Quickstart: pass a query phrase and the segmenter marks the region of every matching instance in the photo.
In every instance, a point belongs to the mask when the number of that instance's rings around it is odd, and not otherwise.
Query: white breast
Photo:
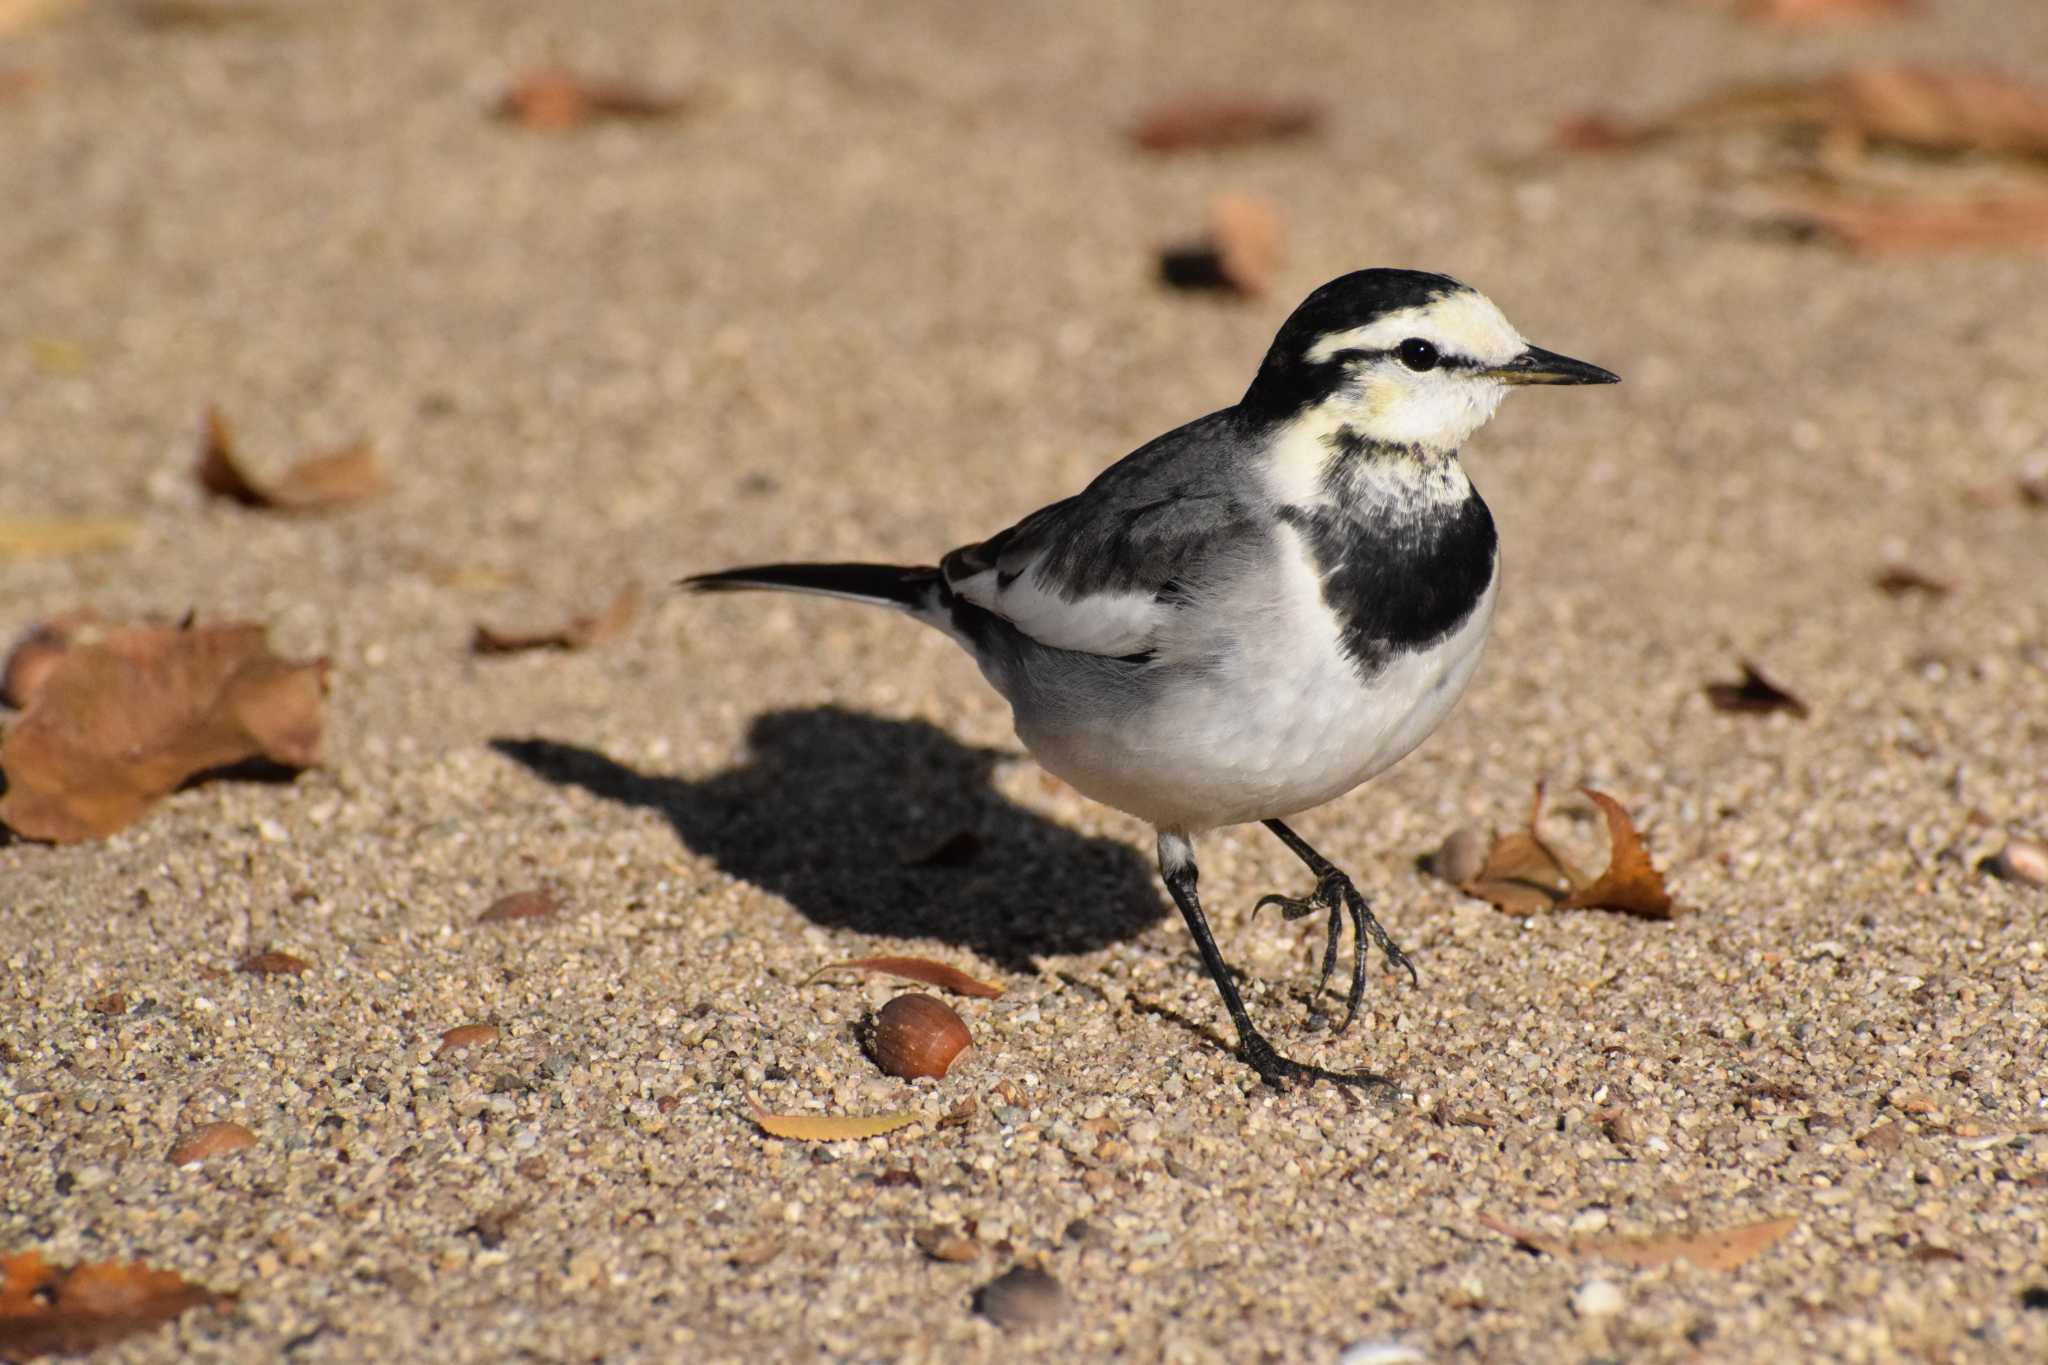
[[[1020,712],[1018,732],[1046,767],[1089,796],[1167,828],[1188,832],[1297,813],[1332,800],[1389,767],[1424,740],[1458,700],[1476,667],[1494,609],[1498,569],[1474,612],[1447,638],[1430,649],[1398,655],[1368,681],[1341,648],[1338,623],[1322,601],[1321,585],[1306,548],[1291,528],[1281,527],[1278,563],[1269,574],[1248,575],[1195,613],[1207,626],[1201,639],[1186,642],[1200,653],[1173,668],[1160,692],[1141,708],[1098,718],[1066,716],[1042,726]]]

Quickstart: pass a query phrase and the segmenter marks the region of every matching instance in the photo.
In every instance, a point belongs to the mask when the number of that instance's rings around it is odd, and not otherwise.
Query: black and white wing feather
[[[1108,469],[1079,494],[1048,506],[988,540],[955,550],[941,561],[941,574],[953,595],[1003,618],[1022,634],[1047,647],[1110,657],[1141,655],[1152,650],[1191,595],[1259,533],[1259,522],[1245,501],[1243,484],[1227,477],[1241,443],[1236,413],[1227,409],[1158,438]]]

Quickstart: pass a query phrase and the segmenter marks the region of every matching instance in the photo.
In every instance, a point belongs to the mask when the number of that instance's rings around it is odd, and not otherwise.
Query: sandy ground
[[[1711,212],[1686,152],[1502,170],[1489,155],[1587,102],[1643,109],[1708,84],[1892,51],[2048,64],[2048,6],[1938,0],[1927,23],[1788,40],[1679,3],[916,5],[402,3],[300,5],[281,20],[163,28],[94,2],[0,47],[45,84],[2,109],[0,480],[9,513],[139,517],[126,551],[0,564],[0,626],[74,607],[261,619],[286,650],[334,660],[329,764],[292,782],[200,785],[102,844],[0,847],[0,1245],[65,1260],[140,1257],[243,1297],[111,1352],[110,1360],[1333,1359],[1355,1342],[1396,1343],[1429,1360],[2048,1359],[2044,1014],[2048,896],[1975,870],[2007,830],[2048,833],[2048,511],[1972,505],[1961,490],[2023,474],[2048,451],[2048,270],[2037,257],[1864,262]],[[1300,828],[1355,874],[1423,969],[1422,989],[1378,973],[1360,1026],[1334,1042],[1308,1028],[1315,930],[1246,911],[1301,872],[1256,828],[1206,838],[1203,887],[1257,1017],[1299,1054],[1392,1075],[1389,1092],[1271,1094],[1227,1051],[1216,997],[1150,869],[1147,831],[1052,784],[1016,747],[1005,711],[943,638],[839,603],[656,596],[629,639],[589,653],[471,658],[472,621],[542,622],[691,570],[786,556],[924,559],[1067,492],[1143,438],[1235,398],[1290,304],[1324,278],[1367,263],[1439,268],[1484,288],[1538,342],[1620,370],[1622,388],[1517,395],[1467,453],[1504,533],[1508,576],[1492,649],[1466,703],[1419,754]],[[1414,868],[1453,827],[1514,823],[1535,780],[1611,791],[1636,812],[1690,915],[1665,925],[1588,912],[1514,921]],[[938,955],[1006,983],[1003,1000],[962,1002],[979,1055],[943,1083],[888,1081],[858,1051],[852,1025],[894,986],[799,984],[821,962],[881,950]],[[260,467],[361,432],[395,468],[391,498],[333,519],[280,519],[201,499],[187,474],[198,412],[221,403]],[[1192,83],[1310,92],[1333,105],[1321,140],[1163,161],[1134,154],[1117,132],[1144,101]],[[1293,243],[1272,296],[1250,304],[1163,292],[1149,263],[1221,187],[1257,189],[1285,207]],[[507,78],[551,51],[598,71],[712,92],[696,117],[536,136],[485,116]],[[1796,1217],[1781,1244],[1733,1272],[1536,1256],[1480,1225],[1486,1215],[1554,1234],[1648,1234]],[[824,1148],[763,1139],[747,1101],[789,1111],[978,1108],[967,1124]],[[1053,1324],[1008,1338],[969,1306],[974,1289],[1014,1263],[1044,1265],[1072,1297]],[[1811,720],[1717,715],[1700,691],[1750,655],[1812,703]],[[255,1149],[183,1170],[164,1154],[194,1123],[244,1122]],[[494,896],[542,883],[567,902],[553,922],[477,925]],[[1869,580],[1891,558],[1955,580],[1947,600],[1888,599]],[[966,1266],[927,1260],[912,1235],[972,1220],[983,1252]],[[961,829],[986,842],[966,869],[904,865]],[[1562,795],[1553,832],[1597,857],[1591,809]],[[299,979],[232,972],[263,948],[311,961]],[[445,1028],[498,1025],[496,1045],[437,1056]]]

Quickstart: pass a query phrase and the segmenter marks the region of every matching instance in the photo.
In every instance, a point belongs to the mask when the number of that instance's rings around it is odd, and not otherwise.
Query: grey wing
[[[1259,532],[1233,414],[1226,412],[1202,419],[1156,440],[1106,471],[1082,493],[1046,507],[989,540],[953,551],[941,562],[942,573],[954,595],[1000,616],[1029,638],[1049,647],[1117,658],[1149,652],[1187,602],[1191,590],[1225,565],[1237,562]]]

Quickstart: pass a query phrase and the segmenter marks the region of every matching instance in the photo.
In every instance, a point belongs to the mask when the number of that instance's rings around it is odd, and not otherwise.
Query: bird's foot
[[[1388,1078],[1369,1072],[1338,1072],[1296,1061],[1281,1054],[1259,1033],[1250,1030],[1242,1035],[1243,1056],[1267,1085],[1282,1091],[1311,1089],[1317,1081],[1327,1081],[1341,1086],[1360,1087],[1391,1084]]]
[[[1254,913],[1268,905],[1275,905],[1289,922],[1322,912],[1328,916],[1326,944],[1315,993],[1320,996],[1333,972],[1344,917],[1350,917],[1354,933],[1353,969],[1345,1017],[1335,1031],[1339,1035],[1349,1028],[1359,1010],[1366,982],[1368,941],[1378,946],[1389,965],[1406,969],[1419,988],[1419,973],[1410,958],[1379,924],[1368,903],[1345,872],[1333,868],[1319,876],[1316,889],[1307,897],[1290,897],[1277,894],[1264,895],[1254,906]]]

